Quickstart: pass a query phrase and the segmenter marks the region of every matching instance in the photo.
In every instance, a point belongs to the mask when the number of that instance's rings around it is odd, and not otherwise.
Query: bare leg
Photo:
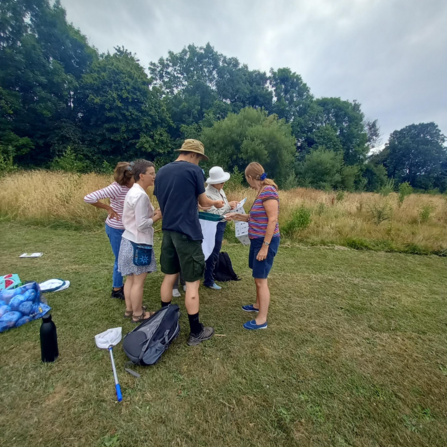
[[[125,298],[126,310],[127,312],[131,312],[133,310],[132,308],[131,297],[131,293],[133,282],[134,275],[130,275],[126,277],[126,280],[124,286],[124,294]]]
[[[161,288],[160,293],[161,297],[161,301],[165,303],[170,303],[172,300],[172,290],[177,278],[178,278],[178,274],[174,274],[172,275],[165,275]]]
[[[186,282],[185,306],[189,315],[193,315],[199,313],[199,292],[200,280],[193,282]]]
[[[179,275],[178,273],[177,278],[174,284],[173,289],[173,290],[176,289],[178,290],[179,288],[179,279],[180,273]]]
[[[268,285],[268,279],[255,279],[256,286],[257,292],[257,300],[256,304],[259,305],[259,311],[258,315],[256,319],[256,324],[263,324],[267,321],[267,317],[270,301],[270,293]]]
[[[133,312],[134,313],[134,317],[142,315],[143,311],[142,306],[144,286],[144,283],[148,273],[143,273],[139,275],[133,275],[133,281],[130,298]],[[149,317],[150,313],[146,311],[145,316]]]
[[[253,303],[253,308],[259,310],[260,305],[259,294],[259,289],[256,281],[258,281],[259,280],[255,279],[256,291],[256,301],[254,305]]]

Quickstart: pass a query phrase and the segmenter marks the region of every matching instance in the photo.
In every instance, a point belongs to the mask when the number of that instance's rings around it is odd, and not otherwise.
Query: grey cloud
[[[157,2],[149,0],[62,0],[69,21],[79,28],[101,52],[112,51],[114,46],[124,46],[136,54],[144,66],[165,56],[169,50],[176,52],[189,44],[204,45],[209,41],[220,53],[236,57],[251,68],[265,70],[287,66],[303,76],[316,97],[334,96],[361,102],[364,113],[368,118],[378,118],[385,140],[392,131],[413,123],[435,121],[447,135],[447,56],[447,2],[440,0],[279,0],[275,2],[240,0],[215,1],[205,0],[165,0]]]

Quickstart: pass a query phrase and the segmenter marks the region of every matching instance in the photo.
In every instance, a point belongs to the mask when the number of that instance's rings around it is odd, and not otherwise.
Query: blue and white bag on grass
[[[0,333],[12,328],[21,326],[30,321],[39,319],[44,315],[51,310],[51,309],[45,301],[37,282],[32,282],[18,288],[10,290],[4,290],[0,292]]]

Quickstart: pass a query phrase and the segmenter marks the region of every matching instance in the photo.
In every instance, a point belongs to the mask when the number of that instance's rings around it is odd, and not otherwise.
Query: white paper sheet
[[[248,236],[248,232],[249,226],[247,222],[240,222],[236,221],[235,224],[235,234],[237,238],[243,245],[248,246],[250,245],[250,240]],[[246,202],[247,198],[244,198],[243,200],[239,202],[237,207],[235,211],[236,213],[245,214],[244,206]]]

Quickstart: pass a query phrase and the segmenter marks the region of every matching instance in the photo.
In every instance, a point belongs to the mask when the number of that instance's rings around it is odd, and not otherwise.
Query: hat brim
[[[205,155],[202,153],[198,151],[192,150],[178,149],[174,151],[181,152],[187,152],[196,153],[200,155],[201,155],[204,160],[209,161],[209,158]]]
[[[211,178],[208,178],[206,181],[207,184],[212,185],[224,183],[228,181],[230,179],[231,175],[230,173],[225,172],[223,176],[221,178],[212,180]]]

